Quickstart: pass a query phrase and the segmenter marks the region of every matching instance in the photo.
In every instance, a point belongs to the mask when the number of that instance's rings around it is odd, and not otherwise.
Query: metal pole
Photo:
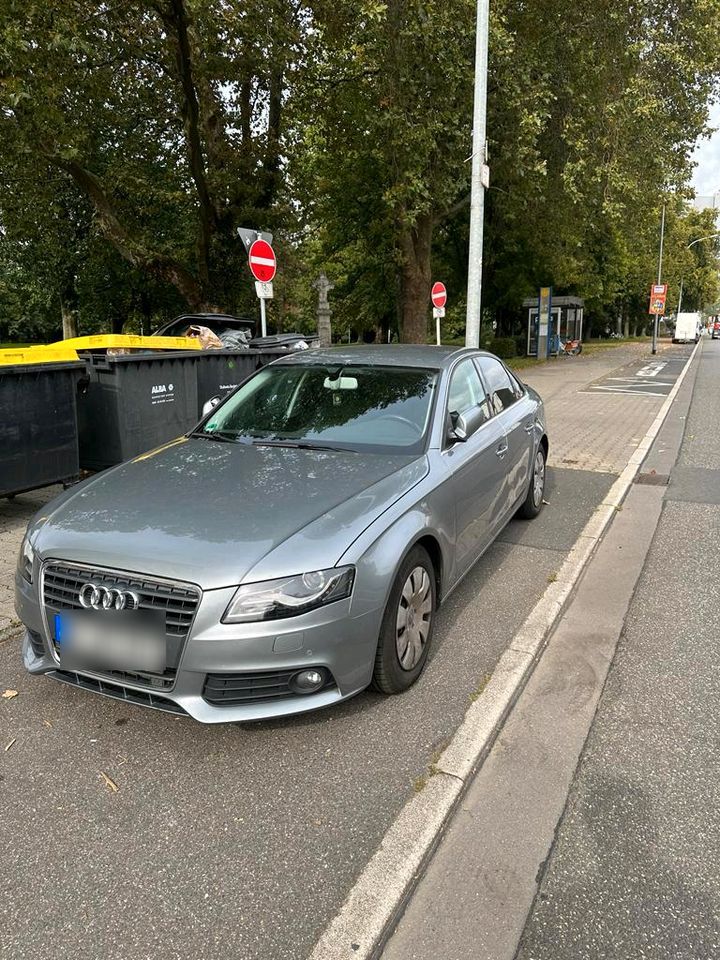
[[[658,278],[657,283],[661,285],[662,273],[662,266],[664,238],[666,204],[663,203],[662,210],[660,243],[658,273]],[[657,352],[657,342],[659,314],[655,312],[654,317],[652,341],[652,353],[654,356]]]
[[[267,337],[266,322],[266,318],[265,297],[260,298],[261,322],[261,333],[262,337]]]
[[[438,314],[436,317],[436,341],[438,346],[441,345],[441,327],[440,318]]]
[[[482,181],[483,167],[486,161],[486,119],[489,0],[477,0],[475,71],[471,176],[471,202],[468,277],[466,327],[466,346],[478,348],[480,337],[484,210],[484,187]]]
[[[677,315],[679,315],[681,311],[682,306],[683,290],[684,277],[682,277],[681,280],[678,305],[677,310]]]

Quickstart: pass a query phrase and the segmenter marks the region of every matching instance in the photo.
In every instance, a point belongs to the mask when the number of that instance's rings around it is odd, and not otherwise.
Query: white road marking
[[[636,372],[635,376],[640,377],[654,377],[666,366],[666,362],[662,361],[656,361],[647,365]]]
[[[616,394],[627,394],[637,396],[644,396],[665,397],[668,395],[664,393],[655,392],[643,389],[641,385],[638,385],[639,389],[625,389],[621,387],[608,387],[598,386],[591,388],[592,392],[606,392]]]

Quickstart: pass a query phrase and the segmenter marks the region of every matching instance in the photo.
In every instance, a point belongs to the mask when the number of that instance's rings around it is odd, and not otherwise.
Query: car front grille
[[[240,673],[226,674],[210,674],[206,676],[202,697],[208,702],[216,705],[233,705],[268,701],[300,696],[290,685],[291,678],[298,672],[298,668],[291,670]],[[326,670],[326,679],[322,689],[336,685],[332,677]]]
[[[186,711],[178,704],[166,698],[153,693],[128,688],[119,683],[110,683],[98,677],[94,677],[58,669],[49,671],[47,675],[62,682],[127,702],[179,715],[187,716]]]
[[[54,614],[64,611],[81,609],[79,595],[82,585],[89,582],[101,585],[133,590],[140,597],[139,610],[161,611],[164,615],[167,650],[166,669],[163,674],[137,673],[115,671],[105,674],[120,682],[149,686],[155,689],[170,689],[174,683],[179,661],[200,600],[200,590],[192,585],[151,579],[126,572],[80,566],[69,563],[49,562],[43,568],[43,600],[49,633],[55,654],[59,657],[59,649],[54,638]]]

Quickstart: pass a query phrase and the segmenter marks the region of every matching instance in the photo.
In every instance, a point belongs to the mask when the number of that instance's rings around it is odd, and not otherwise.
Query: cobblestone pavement
[[[522,378],[541,393],[546,404],[550,441],[550,465],[563,468],[620,473],[663,402],[661,398],[638,396],[582,393],[588,384],[630,362],[649,355],[649,345],[629,344],[586,356],[559,358],[540,366],[519,371]],[[13,625],[15,615],[13,605],[13,576],[21,540],[27,522],[39,507],[57,494],[61,488],[56,486],[18,496],[13,500],[0,499],[0,631]]]
[[[665,398],[639,395],[590,393],[584,392],[590,383],[631,362],[650,357],[650,345],[636,343],[606,349],[588,356],[558,358],[540,366],[518,371],[520,376],[543,396],[546,406],[550,444],[549,464],[557,467],[615,473],[620,473],[657,414]],[[660,344],[658,355],[670,348],[671,344]]]

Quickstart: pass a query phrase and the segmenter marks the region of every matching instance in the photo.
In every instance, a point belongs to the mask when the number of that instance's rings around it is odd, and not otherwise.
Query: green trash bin
[[[80,361],[32,363],[0,366],[0,496],[8,496],[56,483],[70,483],[79,479],[78,426],[76,401],[79,383],[84,373],[84,366]]]

